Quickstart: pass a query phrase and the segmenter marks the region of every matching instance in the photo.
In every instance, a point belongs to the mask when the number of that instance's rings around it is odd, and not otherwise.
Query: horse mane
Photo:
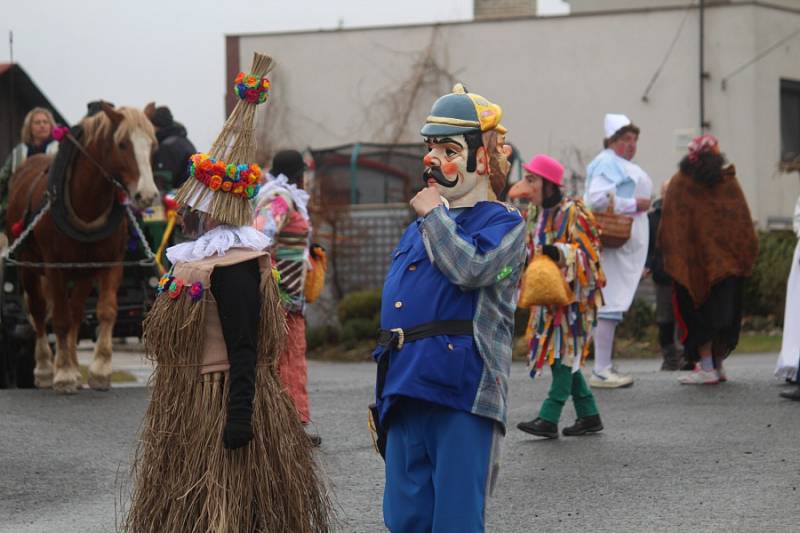
[[[84,118],[81,122],[84,129],[85,143],[89,145],[101,142],[105,139],[109,139],[113,130],[113,143],[118,143],[127,137],[135,130],[139,130],[145,133],[152,141],[156,141],[154,128],[151,122],[141,110],[130,107],[120,107],[113,110],[123,115],[123,119],[115,130],[111,119],[102,111],[92,116]]]

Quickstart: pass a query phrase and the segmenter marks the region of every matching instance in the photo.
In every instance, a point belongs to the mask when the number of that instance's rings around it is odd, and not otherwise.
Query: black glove
[[[542,245],[542,253],[552,259],[557,265],[560,261],[560,253],[557,247],[552,245]]]
[[[253,436],[252,426],[249,421],[228,420],[223,431],[223,444],[226,449],[233,450],[246,446],[252,440]]]

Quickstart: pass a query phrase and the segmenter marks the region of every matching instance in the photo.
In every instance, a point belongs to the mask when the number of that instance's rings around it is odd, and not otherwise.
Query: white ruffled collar
[[[237,227],[226,225],[216,227],[192,241],[182,243],[169,247],[166,251],[166,255],[169,261],[174,264],[201,260],[216,255],[223,255],[231,248],[242,248],[260,251],[265,250],[272,245],[272,239],[263,233],[250,226]]]
[[[284,191],[289,193],[298,211],[307,220],[309,220],[307,206],[310,196],[306,191],[297,187],[296,185],[289,183],[287,175],[279,174],[277,177],[267,172],[267,181],[262,186],[256,199],[256,205],[261,198],[267,197],[273,194]]]

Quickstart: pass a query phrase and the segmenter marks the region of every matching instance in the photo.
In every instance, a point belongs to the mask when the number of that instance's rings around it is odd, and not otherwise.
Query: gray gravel
[[[676,384],[677,374],[656,372],[656,360],[628,361],[622,367],[637,378],[631,389],[596,392],[606,430],[597,436],[546,441],[527,437],[512,426],[533,417],[549,387],[549,374],[531,382],[523,365],[513,366],[509,433],[504,445],[503,472],[488,514],[488,531],[511,532],[534,531],[797,531],[800,496],[800,405],[777,398],[784,386],[770,377],[776,356],[733,356],[728,367],[731,382],[717,387],[692,388]],[[85,390],[72,397],[61,397],[47,391],[0,391],[0,533],[60,532],[103,533],[114,531],[121,512],[118,495],[125,490],[127,463],[148,397],[146,389],[134,386],[101,393]],[[373,452],[366,425],[365,407],[371,398],[375,367],[371,364],[310,363],[312,412],[324,441],[319,454],[335,493],[341,532],[381,532],[382,460]],[[575,412],[567,406],[563,421],[571,424]]]

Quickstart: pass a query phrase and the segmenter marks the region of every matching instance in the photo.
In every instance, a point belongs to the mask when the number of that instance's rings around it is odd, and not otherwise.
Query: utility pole
[[[706,126],[705,113],[705,89],[704,85],[706,76],[705,72],[704,51],[704,30],[705,0],[699,0],[699,108],[700,134],[705,133]]]

